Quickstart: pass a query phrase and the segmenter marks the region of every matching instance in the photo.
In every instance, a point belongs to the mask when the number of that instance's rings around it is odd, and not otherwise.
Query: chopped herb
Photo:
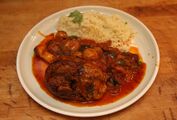
[[[108,55],[112,58],[115,58],[116,57],[116,53],[112,52],[114,53],[112,53]]]
[[[120,84],[119,81],[112,77],[109,79],[109,82],[114,86],[116,86]]]
[[[92,47],[89,45],[81,45],[80,49],[78,50],[83,51],[86,49]]]
[[[138,65],[141,65],[142,63],[143,62],[139,60],[138,63]]]
[[[122,66],[126,65],[126,62],[123,60],[121,59],[117,61],[117,64]]]
[[[78,10],[74,10],[76,11],[71,12],[69,16],[70,17],[74,18],[73,19],[72,22],[74,23],[78,23],[80,25],[83,19],[83,17],[82,12],[81,14]]]
[[[115,58],[117,54],[115,52],[105,51],[104,50],[104,54],[112,58]]]

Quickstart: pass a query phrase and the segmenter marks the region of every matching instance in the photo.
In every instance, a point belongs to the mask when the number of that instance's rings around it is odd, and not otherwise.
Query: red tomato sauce
[[[49,95],[55,99],[63,102],[69,104],[77,106],[99,106],[107,104],[112,103],[122,98],[130,93],[139,85],[143,78],[145,73],[146,65],[145,63],[142,63],[140,67],[142,68],[136,73],[136,74],[133,80],[125,83],[121,85],[118,91],[111,92],[111,95],[110,92],[112,90],[107,90],[103,97],[99,100],[95,101],[84,102],[74,101],[69,101],[61,99],[57,97],[56,97],[49,92],[46,86],[44,81],[45,77],[45,72],[48,65],[49,64],[45,62],[40,58],[35,55],[34,55],[32,59],[32,65],[33,73],[37,81],[42,89]],[[131,53],[137,54],[141,57],[137,48],[133,47],[130,50]]]

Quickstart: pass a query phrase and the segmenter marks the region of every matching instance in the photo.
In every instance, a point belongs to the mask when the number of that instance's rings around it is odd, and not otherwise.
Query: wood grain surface
[[[107,0],[39,0],[0,0],[0,120],[86,120],[149,120],[177,120],[177,0]],[[100,117],[92,118],[80,118],[70,117],[55,113],[48,110],[44,108],[31,99],[24,90],[19,82],[16,70],[16,57],[18,48],[24,37],[31,28],[37,23],[45,17],[53,13],[61,10],[67,8],[82,5],[100,5],[107,6],[123,10],[133,15],[142,21],[152,32],[157,40],[160,49],[161,59],[160,69],[158,74],[154,83],[147,93],[139,100],[134,104],[127,108],[121,111],[108,115]]]

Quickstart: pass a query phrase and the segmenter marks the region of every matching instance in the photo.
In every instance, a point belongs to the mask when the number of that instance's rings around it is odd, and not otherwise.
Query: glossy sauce
[[[33,58],[32,66],[33,70],[33,73],[41,88],[49,95],[57,100],[64,102],[68,104],[74,105],[77,106],[98,106],[114,102],[123,97],[127,95],[133,91],[140,83],[144,76],[146,67],[146,64],[144,63],[141,64],[141,68],[136,75],[132,81],[126,82],[124,84],[120,85],[120,87],[117,91],[107,90],[103,97],[100,100],[87,102],[69,101],[61,99],[56,97],[50,93],[45,85],[44,81],[45,75],[45,71],[48,65],[47,63],[42,60],[38,57],[34,55]],[[130,50],[131,53],[137,54],[139,55],[141,59],[139,60],[143,60],[142,59],[137,48],[136,47],[132,47]],[[111,91],[112,94],[110,94],[110,91]]]

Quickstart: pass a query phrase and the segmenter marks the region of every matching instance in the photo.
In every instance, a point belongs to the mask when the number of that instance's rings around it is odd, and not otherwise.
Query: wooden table
[[[160,69],[157,77],[154,83],[147,93],[139,100],[134,104],[127,108],[119,112],[101,117],[93,118],[91,119],[106,120],[173,120],[177,120],[177,0],[121,0],[90,0],[86,1],[82,0],[28,0],[30,1],[22,0],[1,0],[0,3],[0,120],[61,120],[59,119],[68,120],[72,120],[85,119],[83,118],[78,118],[70,117],[55,113],[48,110],[44,108],[31,99],[24,90],[19,82],[16,70],[16,57],[18,48],[24,37],[29,30],[37,23],[45,17],[53,13],[69,7],[84,5],[99,5],[108,6],[123,10],[133,15],[142,21],[152,32],[157,40],[160,50],[161,56],[161,60]],[[89,120],[91,118],[86,118]]]

